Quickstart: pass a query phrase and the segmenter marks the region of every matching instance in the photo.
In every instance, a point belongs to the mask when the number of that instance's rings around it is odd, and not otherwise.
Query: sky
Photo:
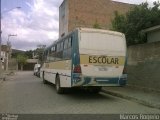
[[[33,50],[37,48],[37,45],[50,45],[54,41],[58,39],[59,33],[59,7],[63,0],[1,0],[1,21],[2,27],[1,25],[2,37],[2,44],[6,44],[9,39],[9,41],[14,49],[27,50]],[[116,1],[135,4],[139,4],[147,1],[150,5],[156,0],[113,0]],[[22,8],[17,8],[15,7],[20,7]],[[8,38],[8,37],[9,35],[12,35]]]

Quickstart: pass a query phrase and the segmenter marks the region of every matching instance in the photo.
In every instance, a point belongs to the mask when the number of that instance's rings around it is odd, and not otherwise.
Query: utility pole
[[[2,32],[1,27],[1,20],[0,23],[0,77],[2,73],[2,63],[1,50],[1,42],[2,44],[1,40],[2,42],[1,36]],[[0,12],[0,20],[1,18],[1,10]],[[0,9],[1,7],[1,0],[0,1]]]
[[[10,34],[8,35],[7,48],[7,53],[6,66],[6,71],[8,71],[8,67],[9,59],[9,55],[11,47],[10,44],[10,40],[9,42],[10,37],[18,36],[16,35],[18,34]]]

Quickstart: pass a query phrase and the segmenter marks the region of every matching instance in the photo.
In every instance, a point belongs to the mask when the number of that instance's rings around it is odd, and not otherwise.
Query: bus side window
[[[62,60],[63,58],[63,42],[59,43],[57,45],[57,50],[56,57],[58,60]]]
[[[49,50],[47,50],[46,55],[46,60],[47,58],[46,62],[49,62]]]
[[[54,45],[51,49],[51,52],[55,52],[56,48]]]
[[[72,37],[70,37],[68,41],[68,48],[72,46]]]
[[[67,53],[66,48],[67,50],[68,44],[68,39],[65,39],[64,42],[64,46],[63,55],[63,59],[66,59]]]
[[[65,59],[71,59],[71,50],[72,40],[70,36],[69,38],[68,38],[64,41],[64,45],[65,47],[64,46],[63,57]]]
[[[51,61],[55,61],[56,59],[56,46],[53,46],[51,49],[51,55],[50,58],[51,56]]]
[[[60,51],[63,51],[64,47],[64,43],[63,45],[64,42],[61,42],[61,46]]]
[[[57,48],[56,52],[59,52],[60,51],[60,47],[61,47],[60,43],[57,44]]]
[[[64,50],[68,48],[68,39],[65,39],[64,44]]]
[[[47,56],[46,55],[46,51],[44,51],[43,56],[43,60],[45,63]]]
[[[71,49],[72,45],[72,37],[70,37],[68,43],[68,58],[71,59],[71,51],[72,47]]]

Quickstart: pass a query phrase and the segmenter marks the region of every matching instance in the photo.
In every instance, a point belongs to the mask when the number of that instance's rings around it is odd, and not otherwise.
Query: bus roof
[[[47,47],[46,47],[44,51],[49,50],[56,42],[57,44],[57,40],[55,41],[50,45]]]
[[[105,33],[114,35],[119,36],[124,36],[124,34],[120,32],[108,30],[102,29],[88,28],[77,28],[75,29],[83,32],[96,32],[97,34],[97,32],[101,33]]]
[[[54,44],[60,41],[64,38],[68,36],[74,32],[76,31],[85,32],[93,32],[94,34],[94,32],[98,33],[96,32],[100,33],[104,33],[118,36],[124,36],[124,34],[120,32],[108,30],[102,29],[90,28],[86,28],[78,27],[80,28],[75,28],[74,30],[70,32],[66,35],[60,38],[57,39],[59,40],[54,41],[51,45],[45,48],[45,51],[50,49]]]

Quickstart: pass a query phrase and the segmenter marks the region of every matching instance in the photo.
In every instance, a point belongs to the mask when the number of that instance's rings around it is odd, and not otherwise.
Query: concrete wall
[[[130,85],[143,88],[150,89],[158,91],[160,91],[160,42],[156,42],[154,43],[150,43],[139,45],[132,46],[128,48],[128,81],[128,85]]]
[[[8,70],[18,70],[18,64],[16,59],[13,58],[9,60],[8,63]]]
[[[148,43],[160,41],[160,29],[155,31],[149,32],[147,34],[147,39]]]

